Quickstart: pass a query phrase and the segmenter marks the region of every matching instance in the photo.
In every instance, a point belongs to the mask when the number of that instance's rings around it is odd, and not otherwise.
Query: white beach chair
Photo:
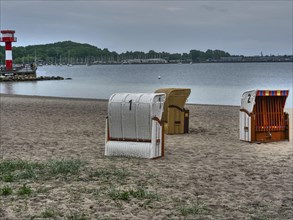
[[[108,105],[108,116],[106,122],[105,149],[105,155],[110,156],[126,156],[146,158],[153,158],[162,157],[164,154],[164,136],[163,127],[161,121],[162,113],[164,108],[165,94],[161,93],[116,93],[110,97]]]

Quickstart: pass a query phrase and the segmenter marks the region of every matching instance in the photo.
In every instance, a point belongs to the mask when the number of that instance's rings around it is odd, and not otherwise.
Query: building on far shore
[[[122,64],[166,64],[167,62],[167,60],[160,58],[155,58],[151,59],[128,59],[123,61]]]
[[[214,62],[293,62],[293,56],[231,56],[229,57],[222,57],[218,60]]]

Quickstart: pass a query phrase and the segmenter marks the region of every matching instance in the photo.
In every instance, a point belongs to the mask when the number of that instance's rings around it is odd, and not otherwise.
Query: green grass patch
[[[31,195],[33,191],[31,188],[31,187],[25,185],[27,184],[25,184],[21,187],[20,187],[17,193],[19,195]]]
[[[28,179],[36,179],[40,173],[40,170],[39,170],[35,168],[29,167],[29,168],[15,174],[14,178],[15,180]]]
[[[179,213],[180,211],[181,215],[186,216],[184,217],[191,215],[195,216],[198,215],[204,215],[209,214],[211,210],[207,207],[207,205],[201,202],[197,201],[196,203],[193,203],[189,205],[182,205],[179,209]]]
[[[158,201],[159,199],[159,197],[157,193],[150,192],[146,190],[143,188],[139,188],[135,190],[131,189],[129,192],[132,197],[139,199],[149,199]]]
[[[41,163],[37,162],[32,162],[21,160],[7,160],[0,162],[0,179],[4,182],[17,182],[22,180],[47,179],[54,178],[58,176],[76,175],[80,173],[81,169],[84,167],[85,163],[78,159],[63,159],[59,160],[50,160],[46,162]]]
[[[269,219],[265,214],[263,215],[258,215],[260,214],[253,216],[252,215],[251,220],[268,220]]]
[[[13,191],[12,188],[11,188],[8,186],[4,186],[4,187],[0,189],[0,194],[4,196],[6,196],[11,195]]]
[[[109,196],[114,200],[129,200],[130,193],[127,191],[118,190],[112,187],[111,187],[109,191],[108,192]]]
[[[44,218],[54,218],[58,216],[59,215],[57,211],[56,211],[52,208],[50,208],[46,207],[44,211],[41,213],[41,217]]]
[[[130,200],[131,198],[135,198],[140,200],[144,200],[145,199],[149,200],[148,203],[149,203],[152,201],[158,201],[159,199],[159,197],[157,193],[155,193],[149,192],[142,188],[126,190],[118,190],[113,187],[111,187],[108,191],[108,195],[114,200]]]
[[[0,163],[0,170],[4,173],[8,173],[13,172],[17,170],[22,170],[37,169],[41,169],[45,167],[45,165],[37,162],[34,163],[34,162],[25,161],[20,159],[16,160],[6,160]]]
[[[63,159],[61,160],[51,160],[47,163],[49,173],[54,174],[52,175],[64,174],[62,175],[72,174],[74,175],[79,173],[81,169],[85,164],[85,163],[78,159],[73,159],[67,160]]]
[[[12,174],[8,173],[9,174],[3,174],[2,179],[4,182],[13,182],[14,180],[14,176]]]
[[[71,214],[66,216],[66,219],[69,220],[88,220],[90,219],[89,216],[88,218],[86,214],[82,213],[81,214],[79,213],[71,213]]]

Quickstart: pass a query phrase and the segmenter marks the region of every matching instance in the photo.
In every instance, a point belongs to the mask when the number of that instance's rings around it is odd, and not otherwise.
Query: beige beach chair
[[[165,98],[165,94],[161,93],[115,93],[110,98],[108,104],[108,116],[106,122],[105,149],[105,155],[110,156],[126,156],[146,158],[156,158],[164,155],[164,134],[161,120]]]
[[[166,134],[178,134],[189,133],[189,110],[185,108],[184,108],[186,101],[189,96],[191,92],[191,90],[187,88],[163,88],[155,91],[157,93],[164,93],[166,94],[166,98],[162,120],[164,123],[164,130]]]

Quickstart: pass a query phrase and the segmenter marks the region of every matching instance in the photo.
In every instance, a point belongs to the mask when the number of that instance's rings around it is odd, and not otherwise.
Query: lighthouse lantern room
[[[17,40],[16,36],[15,38],[14,35],[15,31],[13,30],[1,30],[2,37],[0,38],[0,42],[5,42],[5,48],[6,66],[6,71],[11,71],[12,69],[13,64],[12,59],[12,42],[16,42]]]

